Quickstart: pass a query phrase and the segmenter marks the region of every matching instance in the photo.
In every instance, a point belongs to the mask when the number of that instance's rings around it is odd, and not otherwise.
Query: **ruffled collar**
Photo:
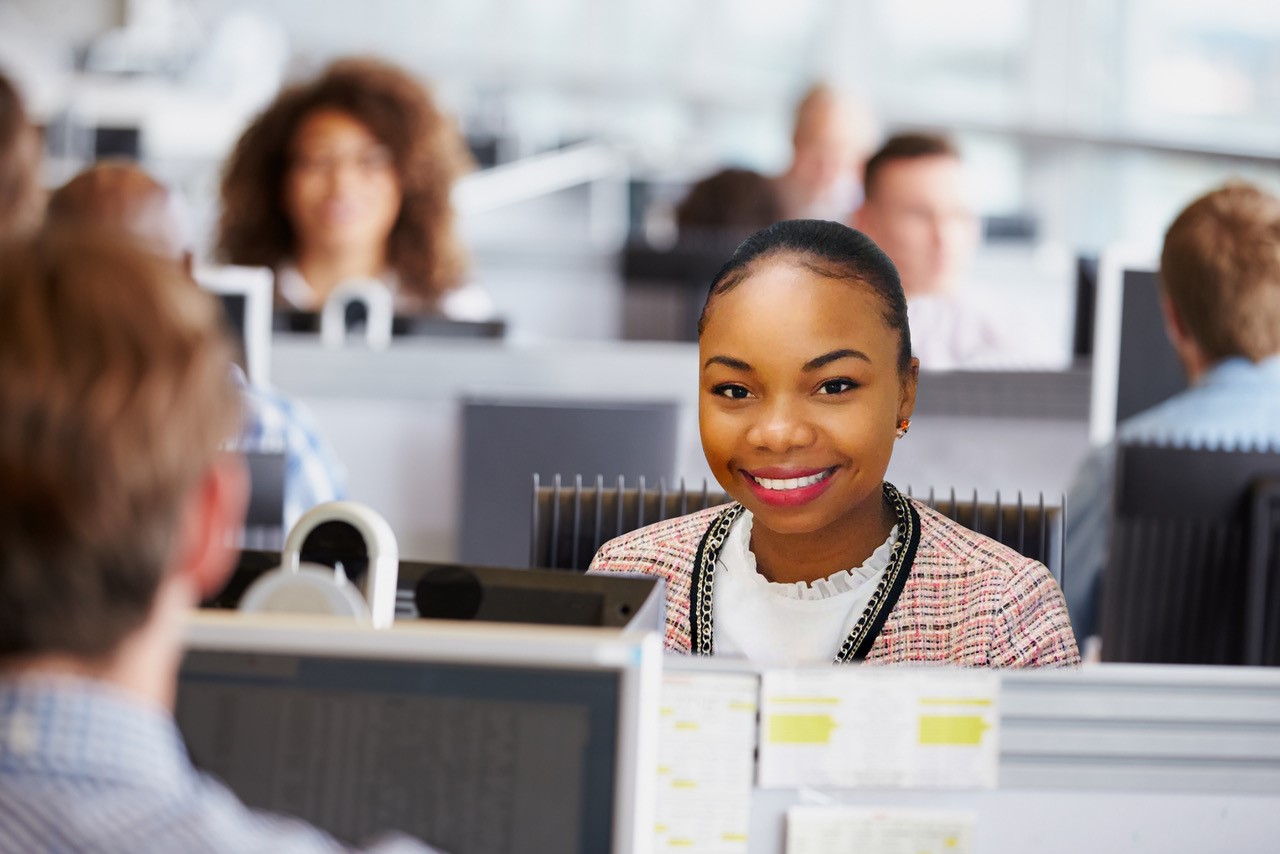
[[[853,592],[885,570],[893,559],[893,549],[900,528],[895,523],[888,537],[861,566],[839,571],[826,577],[807,583],[802,581],[786,583],[771,582],[758,572],[756,558],[750,547],[754,516],[745,509],[734,523],[720,553],[720,559],[730,571],[741,568],[750,581],[775,595],[798,600],[817,600],[828,599]]]

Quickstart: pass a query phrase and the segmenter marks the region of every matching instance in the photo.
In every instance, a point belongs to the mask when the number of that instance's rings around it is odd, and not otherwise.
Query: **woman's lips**
[[[753,470],[742,470],[746,483],[762,502],[776,506],[798,506],[814,500],[828,489],[839,467],[798,469],[794,468],[767,467]]]

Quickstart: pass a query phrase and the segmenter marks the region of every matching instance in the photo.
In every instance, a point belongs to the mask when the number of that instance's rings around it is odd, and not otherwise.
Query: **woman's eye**
[[[724,384],[713,387],[713,394],[733,400],[739,400],[746,399],[749,395],[749,391],[743,386],[735,384]]]
[[[850,380],[841,378],[825,381],[819,387],[819,393],[827,395],[836,395],[857,388],[857,384]]]
[[[316,155],[299,155],[294,158],[293,163],[294,168],[303,171],[321,171],[327,168],[328,164],[328,158]]]
[[[389,168],[392,164],[392,157],[390,151],[384,148],[379,147],[362,153],[359,160],[361,168],[367,171],[381,170]]]

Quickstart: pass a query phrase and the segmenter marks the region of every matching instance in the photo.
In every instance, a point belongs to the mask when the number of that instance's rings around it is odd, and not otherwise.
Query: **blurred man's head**
[[[47,217],[50,224],[66,228],[89,227],[97,229],[116,229],[124,232],[155,254],[187,264],[188,256],[182,225],[169,189],[133,163],[106,161],[91,166],[52,194],[49,200]]]
[[[823,203],[842,204],[851,209],[855,199],[857,180],[863,163],[874,146],[878,132],[876,120],[862,102],[842,96],[824,83],[809,89],[797,106],[793,136],[793,161],[789,171],[782,178],[785,200],[794,209],[786,212],[788,216],[805,216],[804,207]]]
[[[871,237],[895,262],[908,298],[952,291],[967,271],[979,240],[979,222],[967,196],[963,165],[957,148],[945,137],[921,134],[905,134],[892,137],[867,162],[864,174],[864,202],[853,218],[853,225]]]
[[[1160,267],[1171,339],[1193,379],[1207,367],[1230,357],[1243,357],[1255,362],[1280,352],[1280,199],[1247,184],[1233,184],[1198,198],[1179,214],[1166,233]]]
[[[166,640],[139,659],[172,663],[167,675],[147,666],[123,669],[126,680],[172,681],[177,645],[175,613],[218,589],[232,563],[228,540],[242,522],[247,483],[242,461],[219,450],[239,426],[238,395],[230,379],[230,346],[223,333],[217,304],[173,266],[115,236],[46,232],[32,239],[0,246],[0,544],[0,666],[20,666],[53,658],[108,670],[143,637],[159,632]]]

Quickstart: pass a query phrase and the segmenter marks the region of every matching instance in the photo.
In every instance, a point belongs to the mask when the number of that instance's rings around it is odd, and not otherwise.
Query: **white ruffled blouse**
[[[889,567],[898,530],[896,524],[885,542],[860,566],[811,582],[778,583],[769,581],[757,571],[756,560],[750,548],[753,516],[746,510],[734,522],[721,549],[714,572],[713,623],[715,655],[744,657],[759,664],[784,666],[831,662],[870,600],[883,573]]]

